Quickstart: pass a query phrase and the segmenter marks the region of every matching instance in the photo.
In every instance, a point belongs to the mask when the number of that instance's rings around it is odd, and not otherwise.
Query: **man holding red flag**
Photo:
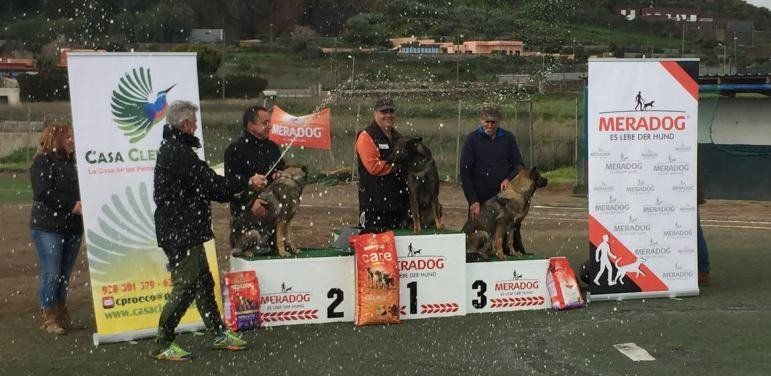
[[[281,151],[278,145],[269,139],[271,128],[271,114],[266,108],[259,106],[252,106],[245,111],[242,118],[244,133],[240,138],[232,142],[226,150],[224,158],[225,176],[230,183],[248,189],[250,177],[256,174],[267,176],[269,183],[279,176],[279,172],[285,168],[285,163],[281,156]],[[237,199],[230,203],[231,223],[231,234],[230,241],[232,247],[240,234],[233,234],[233,221],[239,220],[249,209],[257,218],[264,218],[267,214],[266,202],[249,194],[243,194]],[[273,233],[271,239],[265,250],[268,251],[273,248],[271,244],[275,241]],[[273,171],[269,171],[274,166]]]

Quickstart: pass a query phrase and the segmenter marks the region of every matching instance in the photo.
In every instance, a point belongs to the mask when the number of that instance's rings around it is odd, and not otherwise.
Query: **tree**
[[[347,29],[344,35],[344,39],[349,42],[365,45],[386,47],[390,46],[388,29],[385,23],[385,18],[382,14],[376,13],[364,13],[348,18]]]
[[[188,51],[197,52],[197,62],[198,72],[204,74],[215,74],[219,68],[223,61],[223,53],[218,49],[208,45],[191,45]]]

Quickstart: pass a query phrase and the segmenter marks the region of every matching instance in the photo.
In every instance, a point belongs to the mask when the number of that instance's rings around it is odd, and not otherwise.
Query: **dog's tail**
[[[620,268],[620,264],[619,266],[620,261],[622,258],[623,257],[618,257],[614,262],[615,265],[617,269]]]

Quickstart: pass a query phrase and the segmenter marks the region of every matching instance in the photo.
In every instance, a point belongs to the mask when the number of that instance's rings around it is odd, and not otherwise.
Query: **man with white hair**
[[[190,305],[194,301],[207,329],[215,336],[213,347],[221,349],[240,350],[245,348],[246,342],[225,327],[215,300],[214,283],[207,260],[203,244],[212,238],[210,201],[225,202],[231,201],[243,188],[228,183],[225,178],[216,174],[192,149],[201,147],[200,141],[194,134],[197,127],[197,105],[186,101],[175,101],[169,107],[163,132],[163,140],[157,155],[154,180],[155,221],[158,246],[163,249],[168,258],[173,286],[160,317],[157,341],[159,349],[151,355],[160,360],[181,361],[191,360],[191,354],[174,343],[175,329]],[[250,184],[256,189],[264,187],[266,183],[264,176],[257,175],[250,177]]]

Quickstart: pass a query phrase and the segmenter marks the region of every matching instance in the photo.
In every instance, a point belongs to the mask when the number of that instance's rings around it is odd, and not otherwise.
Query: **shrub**
[[[228,98],[256,98],[267,87],[268,81],[260,76],[240,74],[242,75],[229,75],[225,76],[225,96]],[[211,99],[222,98],[222,77],[207,75],[199,75],[199,94],[201,99]]]
[[[69,96],[68,77],[66,73],[61,71],[51,71],[53,72],[42,73],[35,75],[24,74],[16,77],[20,88],[20,95],[23,101],[31,102],[42,101],[46,101],[69,100]]]

